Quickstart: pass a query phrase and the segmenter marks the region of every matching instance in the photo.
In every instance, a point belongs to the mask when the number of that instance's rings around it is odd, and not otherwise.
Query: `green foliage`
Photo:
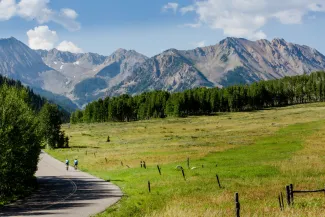
[[[21,83],[20,81],[16,81],[2,76],[0,74],[0,86],[6,85],[12,87],[14,87],[18,89],[24,89],[24,92],[25,90],[28,97],[24,99],[33,110],[38,111],[40,110],[45,103],[46,101],[47,100],[43,98],[38,95],[34,94],[33,90],[29,88],[24,87]]]
[[[18,81],[11,80],[0,75],[0,109],[1,113],[0,118],[0,204],[9,200],[15,199],[27,193],[35,187],[36,183],[34,176],[37,166],[41,141],[44,135],[42,130],[46,124],[53,125],[52,121],[46,122],[42,122],[46,119],[39,119],[37,116],[41,109],[43,117],[45,108],[41,108],[46,104],[46,100],[38,95],[34,94],[33,90],[25,87]],[[70,115],[62,109],[56,114],[55,121],[61,124],[61,120],[65,120]],[[63,132],[63,146],[67,147],[69,142],[68,138],[64,138]],[[47,132],[51,140],[55,136],[56,130],[53,135]]]
[[[0,178],[0,199],[10,196],[19,194],[28,188],[31,181],[37,168],[38,159],[40,152],[40,138],[37,132],[37,120],[33,111],[28,103],[31,99],[30,94],[26,89],[11,87],[7,85],[2,85],[0,88],[0,109],[1,113],[0,118]]]
[[[312,102],[319,102],[325,100],[325,72],[316,72],[309,75],[304,75],[291,77],[287,77],[278,80],[262,81],[248,85],[236,85],[224,88],[197,88],[176,93],[169,93],[165,91],[156,91],[145,93],[132,97],[128,95],[124,95],[117,97],[102,99],[89,104],[84,111],[77,111],[71,115],[71,124],[84,122],[88,123],[114,121],[127,121],[144,120],[152,118],[163,118],[169,116],[183,117],[195,115],[209,115],[218,112],[234,112],[255,110],[277,106],[284,106]]]
[[[46,103],[42,108],[39,114],[39,121],[40,119],[39,127],[39,131],[41,136],[43,140],[46,144],[47,148],[61,148],[68,147],[69,145],[68,139],[65,135],[64,131],[61,131],[61,126],[62,122],[61,117],[62,117],[61,113],[56,105],[52,104]],[[71,119],[73,119],[73,117],[77,114],[74,114]]]

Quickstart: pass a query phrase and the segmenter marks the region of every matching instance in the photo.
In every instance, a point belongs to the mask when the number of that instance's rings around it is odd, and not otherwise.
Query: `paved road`
[[[67,172],[64,164],[44,153],[41,153],[40,160],[37,173],[36,174],[39,184],[39,190],[25,200],[19,201],[13,204],[0,209],[0,217],[6,216],[53,217],[87,217],[103,211],[108,207],[117,202],[121,198],[122,193],[118,187],[110,183],[92,176],[83,172],[75,171],[71,166]]]

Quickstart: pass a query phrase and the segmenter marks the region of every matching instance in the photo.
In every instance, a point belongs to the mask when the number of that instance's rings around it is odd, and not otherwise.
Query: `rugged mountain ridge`
[[[37,50],[38,53],[46,64],[63,74],[67,79],[66,86],[69,90],[63,89],[61,93],[72,99],[80,108],[86,104],[107,94],[107,90],[111,87],[127,78],[129,76],[133,75],[133,71],[146,60],[149,58],[133,50],[119,49],[109,56],[105,56],[93,53],[78,53],[78,54],[67,52],[63,52],[56,49],[49,50],[51,51]]]
[[[82,53],[76,54],[55,49],[48,51],[40,50],[34,51],[15,38],[0,39],[0,74],[16,79],[47,94],[54,93],[53,97],[70,104],[72,101],[80,107],[84,106],[89,102],[105,96],[112,96],[126,93],[131,94],[137,94],[145,91],[156,90],[166,90],[175,92],[197,87],[219,87],[240,84],[251,83],[256,81],[273,79],[302,74],[325,69],[325,56],[316,50],[307,46],[290,43],[282,39],[250,41],[242,38],[226,38],[215,45],[189,50],[182,50],[170,49],[150,58],[131,50],[119,49],[109,56],[105,56],[93,53]]]
[[[226,38],[216,45],[182,51],[173,49],[164,52],[148,60],[137,69],[133,76],[128,77],[124,82],[117,85],[110,90],[110,95],[114,95],[124,93],[139,93],[147,90],[158,89],[173,91],[177,91],[200,86],[217,86],[221,87],[236,84],[242,84],[251,83],[257,81],[281,78],[287,76],[299,75],[325,69],[325,56],[316,50],[307,46],[290,43],[282,39],[250,41],[242,38]],[[166,70],[169,73],[165,74]]]

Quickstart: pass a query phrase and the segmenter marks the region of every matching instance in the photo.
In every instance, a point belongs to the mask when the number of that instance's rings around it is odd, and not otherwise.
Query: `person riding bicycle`
[[[74,161],[74,166],[76,170],[78,165],[78,160],[76,158]]]
[[[69,160],[67,158],[65,162],[66,165],[67,171],[69,167]]]

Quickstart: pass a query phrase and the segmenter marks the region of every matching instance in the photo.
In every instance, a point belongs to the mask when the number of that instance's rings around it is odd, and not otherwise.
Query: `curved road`
[[[87,217],[101,212],[118,201],[122,196],[122,192],[117,186],[83,172],[75,171],[71,166],[67,172],[63,163],[51,157],[42,151],[36,175],[39,183],[39,189],[32,195],[28,198],[7,206],[0,208],[0,217],[6,216],[53,217]]]

